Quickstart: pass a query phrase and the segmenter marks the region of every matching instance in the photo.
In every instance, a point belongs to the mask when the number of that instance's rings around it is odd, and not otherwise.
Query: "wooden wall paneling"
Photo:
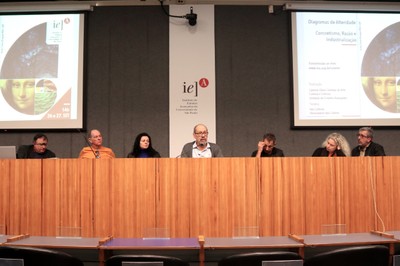
[[[0,159],[0,185],[1,183],[0,190],[0,235],[3,234],[7,234],[7,231],[9,223],[10,201],[9,199],[10,195],[10,183],[9,185],[10,179],[10,160],[6,159]]]
[[[226,221],[232,217],[227,217],[227,212],[220,211],[221,202],[225,202],[224,207],[229,208],[225,201],[227,197],[226,193],[230,184],[230,176],[226,173],[224,183],[226,189],[225,191],[220,187],[218,173],[216,168],[220,161],[220,159],[202,159],[200,160],[193,161],[194,165],[192,167],[193,170],[192,175],[194,178],[191,184],[191,206],[190,227],[194,229],[190,232],[196,235],[203,235],[207,237],[213,237],[219,234],[222,236],[231,236],[231,228],[226,223],[222,228],[221,224],[221,220]]]
[[[260,197],[260,191],[259,160],[255,158],[233,158],[229,159],[220,160],[226,168],[219,167],[220,182],[224,187],[224,179],[226,174],[230,174],[232,185],[232,199],[228,202],[229,212],[232,212],[232,219],[231,223],[233,227],[233,236],[249,236],[260,235],[259,217],[260,203],[259,199]],[[249,227],[252,230],[248,230]]]
[[[91,160],[93,164],[93,236],[96,237],[112,236],[112,219],[111,215],[113,206],[112,197],[112,179],[114,175],[114,163],[116,159],[84,159],[87,160]]]
[[[207,237],[229,237],[234,235],[235,228],[259,226],[261,235],[320,234],[322,224],[346,224],[347,233],[364,232],[384,229],[374,210],[374,192],[376,193],[377,211],[383,220],[386,230],[399,230],[400,211],[395,204],[400,201],[399,157],[374,157],[328,158],[290,157],[285,158],[231,158],[195,159],[177,158],[96,160],[84,159],[30,160],[0,160],[1,171],[0,222],[6,223],[8,234],[55,235],[59,226],[71,227],[80,226],[84,237],[101,237],[112,235],[119,237],[142,237],[146,228],[168,228],[171,237],[196,237],[201,234]]]
[[[335,211],[336,220],[336,224],[340,225],[342,226],[346,224],[345,204],[344,195],[344,188],[345,180],[347,180],[348,176],[353,174],[351,168],[351,164],[349,160],[345,157],[336,157],[335,160],[335,186],[336,190],[335,201],[336,202],[334,211]],[[346,230],[346,228],[343,229]]]
[[[371,182],[376,182],[376,173],[371,164],[371,161],[376,159],[373,157],[350,157],[352,158],[347,158],[348,162],[347,166],[349,170],[347,176],[344,176],[343,185],[343,206],[345,213],[345,221],[347,233],[367,232],[373,229],[374,225],[374,219]]]
[[[261,188],[260,199],[261,203],[260,212],[260,223],[262,227],[262,235],[267,236],[278,236],[287,235],[291,233],[302,234],[305,230],[305,202],[304,187],[306,175],[303,158],[291,157],[293,158],[265,158],[261,159],[260,170],[260,183]]]
[[[258,178],[255,158],[214,158],[212,159],[202,159],[188,161],[191,165],[191,169],[187,169],[192,177],[190,199],[190,227],[192,236],[203,235],[207,237],[232,237],[241,229],[258,226]]]
[[[47,236],[57,236],[57,227],[60,226],[60,214],[62,209],[67,208],[67,206],[63,206],[60,201],[61,200],[60,189],[60,180],[67,175],[62,172],[60,168],[61,163],[66,162],[63,160],[42,160],[43,174],[43,185],[42,217],[43,221],[42,228],[42,235]],[[68,164],[70,168],[73,165]]]
[[[275,163],[280,162],[284,167],[276,165],[275,170],[277,174],[275,178],[279,178],[279,172],[284,180],[281,188],[285,193],[283,199],[287,199],[283,203],[283,221],[280,235],[297,234],[305,234],[308,223],[306,214],[308,208],[306,200],[308,191],[306,190],[306,186],[308,179],[308,158],[300,157],[295,157],[291,158],[276,159]]]
[[[43,186],[44,190],[43,195],[43,235],[58,236],[69,236],[71,237],[82,236],[84,231],[82,223],[82,219],[91,220],[91,217],[86,216],[87,213],[82,210],[82,200],[85,196],[82,189],[82,185],[89,176],[81,176],[81,159],[64,159],[62,160],[43,160]],[[85,236],[89,235],[86,228]]]
[[[196,235],[203,235],[207,237],[213,237],[219,234],[221,236],[231,236],[232,232],[232,227],[225,222],[233,218],[225,211],[230,207],[228,204],[228,194],[231,189],[231,177],[229,173],[225,173],[224,177],[223,184],[220,184],[221,181],[218,175],[218,166],[222,159],[200,159],[198,160],[191,160],[191,175],[193,178],[190,186],[191,188],[191,192],[190,197],[191,201],[190,210],[191,208],[190,219],[191,234]],[[223,205],[224,210],[221,210],[221,205]]]
[[[378,157],[374,160],[374,164],[377,170],[376,191],[376,209],[374,230],[382,231],[389,230],[400,230],[400,212],[397,206],[400,201],[400,175],[397,167],[400,165],[400,157]]]
[[[171,237],[197,237],[191,231],[190,223],[191,219],[191,213],[197,210],[192,206],[191,200],[195,198],[194,206],[198,206],[198,202],[197,200],[200,195],[195,192],[191,185],[197,181],[197,173],[199,160],[194,160],[186,158],[174,158],[170,159],[166,158],[159,159],[159,164],[157,180],[157,202],[156,206],[157,210],[157,228],[165,228],[168,230]]]
[[[306,157],[304,163],[307,168],[307,172],[306,181],[304,189],[305,193],[305,204],[306,234],[322,234],[322,226],[337,224],[335,205],[336,207],[336,176],[334,164],[335,164],[336,158],[316,158]]]
[[[80,203],[81,217],[81,233],[83,237],[95,237],[94,226],[94,177],[94,171],[93,160],[89,159],[76,159],[71,161],[78,167],[77,171],[79,172],[81,197]],[[104,237],[105,235],[99,236]]]
[[[213,213],[209,218],[209,226],[214,229],[209,233],[213,236],[221,235],[231,237],[238,237],[259,235],[259,183],[258,160],[254,158],[223,158],[221,159],[213,160],[211,165],[212,169],[212,175],[204,178],[210,178],[208,183],[212,187],[208,187],[203,193],[210,192],[210,198],[204,198],[205,210],[213,209]]]
[[[385,204],[391,204],[392,208],[392,212],[390,214],[392,224],[387,224],[386,228],[390,230],[400,230],[400,208],[397,206],[400,202],[400,192],[399,194],[400,188],[400,157],[396,156],[397,157],[385,157],[384,161],[389,161],[391,164],[391,169],[390,173],[392,178],[390,184],[386,185],[392,187],[392,192],[390,197],[384,201],[381,201],[380,196],[384,193],[385,195],[389,194],[385,191],[378,194],[378,202],[385,202]],[[389,218],[385,219],[388,220]]]
[[[148,229],[152,229],[156,228],[156,187],[157,159],[149,158],[144,159],[114,159],[114,174],[111,178],[112,186],[110,190],[112,203],[110,214],[112,222],[112,235],[115,237],[155,237],[158,235],[147,235]]]
[[[282,174],[279,170],[275,173],[275,161],[271,158],[259,158],[257,162],[259,165],[260,191],[260,207],[259,211],[260,215],[260,219],[259,223],[261,236],[270,236],[275,235],[275,232],[280,232],[281,226],[282,225],[281,212],[280,214],[281,209],[277,207],[275,194],[274,184],[274,178],[275,174],[281,176]]]
[[[31,159],[26,160],[12,160],[10,163],[10,209],[9,234],[22,234],[41,235],[42,215],[41,207],[42,197],[42,173],[41,160]]]

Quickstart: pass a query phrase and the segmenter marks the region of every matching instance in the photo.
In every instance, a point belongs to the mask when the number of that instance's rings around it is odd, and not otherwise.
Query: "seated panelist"
[[[350,156],[350,147],[345,137],[338,133],[330,133],[326,138],[322,144],[321,147],[317,148],[312,155],[314,157],[339,157]]]
[[[203,124],[199,124],[194,127],[193,134],[195,141],[190,142],[184,145],[183,149],[182,149],[180,157],[185,158],[204,158],[219,157],[223,157],[222,151],[218,145],[214,143],[208,142],[208,131],[207,127]]]
[[[33,144],[31,145],[23,145],[18,148],[17,154],[17,158],[20,159],[39,159],[54,158],[56,157],[55,153],[48,149],[47,150],[48,143],[48,139],[46,135],[41,133],[37,133],[33,138]]]
[[[159,153],[152,147],[152,143],[150,135],[146,133],[141,133],[136,136],[132,151],[127,155],[127,158],[159,158],[161,157]]]
[[[358,146],[352,149],[351,156],[386,156],[383,146],[373,141],[374,133],[372,128],[370,127],[363,127],[359,129],[357,136]]]
[[[284,157],[284,154],[282,150],[275,147],[276,143],[276,138],[274,134],[270,133],[266,133],[263,137],[263,140],[258,142],[258,149],[253,152],[251,156],[254,157]]]
[[[85,147],[80,151],[79,158],[104,159],[114,158],[116,157],[114,153],[110,148],[102,146],[103,137],[102,136],[99,130],[95,129],[92,129],[88,135],[88,141],[90,145],[91,146]]]

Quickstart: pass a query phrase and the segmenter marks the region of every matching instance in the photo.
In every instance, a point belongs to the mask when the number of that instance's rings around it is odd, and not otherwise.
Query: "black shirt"
[[[43,153],[38,153],[34,151],[34,149],[33,145],[23,145],[19,147],[17,153],[17,158],[20,159],[39,159],[54,158],[56,157],[55,153],[48,149]]]
[[[284,157],[284,154],[282,150],[274,147],[272,150],[272,152],[270,153],[265,152],[265,150],[264,149],[261,153],[261,157]],[[257,150],[252,153],[251,157],[256,157],[258,150]]]

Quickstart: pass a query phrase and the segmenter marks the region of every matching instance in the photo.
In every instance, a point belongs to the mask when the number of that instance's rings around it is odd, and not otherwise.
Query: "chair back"
[[[338,266],[336,265],[345,266],[385,266],[389,265],[389,259],[390,259],[388,247],[380,245],[372,245],[370,246],[364,246],[348,247],[334,250],[318,254],[312,257],[305,259],[304,266]]]
[[[189,266],[189,263],[175,257],[156,255],[116,255],[107,259],[105,263],[106,266],[122,266],[123,261],[124,262],[162,262],[164,266]]]
[[[6,246],[0,246],[0,258],[23,259],[24,263],[24,266],[38,266],[36,265],[45,266],[83,266],[83,262],[77,258],[74,257],[66,253],[59,251],[30,247]]]
[[[261,266],[263,261],[267,261],[288,260],[288,261],[293,260],[302,260],[301,256],[295,252],[283,251],[278,251],[274,252],[257,252],[245,253],[237,254],[230,256],[224,258],[218,262],[218,266]]]

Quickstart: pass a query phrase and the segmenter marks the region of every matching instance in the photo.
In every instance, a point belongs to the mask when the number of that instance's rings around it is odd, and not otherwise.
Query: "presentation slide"
[[[400,126],[400,14],[382,13],[316,12],[292,12],[293,83],[294,127],[365,126]]]
[[[17,129],[81,129],[83,125],[83,58],[84,14],[75,14],[0,15],[0,129],[6,130]]]

